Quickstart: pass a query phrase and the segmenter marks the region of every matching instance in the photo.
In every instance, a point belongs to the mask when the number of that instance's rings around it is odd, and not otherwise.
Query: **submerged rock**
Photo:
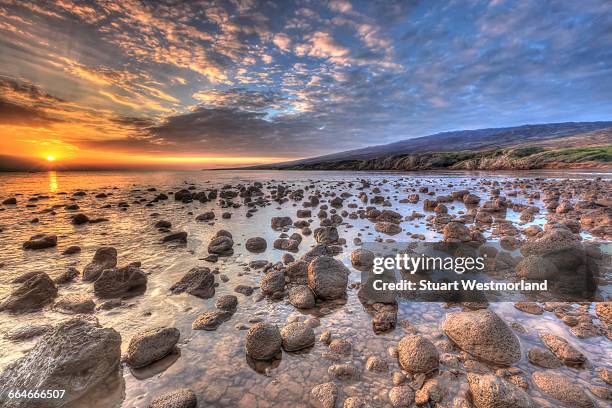
[[[521,356],[520,343],[508,325],[495,313],[487,309],[479,309],[481,310],[449,313],[443,323],[443,330],[449,338],[463,350],[477,358],[496,364],[508,366],[513,364],[519,360]]]
[[[208,311],[201,314],[196,318],[192,324],[192,328],[195,330],[204,330],[211,331],[215,330],[223,323],[227,321],[232,317],[232,313],[228,311]]]
[[[127,352],[126,363],[133,368],[139,368],[144,367],[168,355],[175,347],[180,337],[180,333],[178,329],[171,327],[164,327],[145,330],[135,334],[130,341]]]
[[[113,328],[103,328],[88,320],[76,318],[59,324],[56,328],[42,338],[30,352],[7,367],[0,376],[0,394],[5,395],[10,389],[35,390],[66,390],[64,399],[16,399],[11,402],[11,408],[57,408],[69,405],[106,378],[118,368],[121,355],[121,336]]]

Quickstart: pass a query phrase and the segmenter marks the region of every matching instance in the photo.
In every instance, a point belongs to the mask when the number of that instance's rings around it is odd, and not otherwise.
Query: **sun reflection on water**
[[[49,180],[49,192],[54,192],[58,191],[59,187],[58,188],[57,173],[56,171],[50,171],[48,172]]]

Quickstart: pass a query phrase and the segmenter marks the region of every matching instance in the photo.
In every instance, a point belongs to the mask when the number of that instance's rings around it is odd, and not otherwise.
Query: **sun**
[[[47,161],[52,162],[56,160],[56,158],[52,155],[48,155],[46,158]]]

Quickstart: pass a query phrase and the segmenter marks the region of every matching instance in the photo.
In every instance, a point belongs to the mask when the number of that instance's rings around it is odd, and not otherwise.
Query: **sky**
[[[612,2],[605,0],[516,1],[502,0],[399,1],[389,0],[272,1],[268,0],[184,1],[48,0],[44,1],[0,0],[0,158],[9,161],[53,159],[52,166],[91,167],[209,168],[276,162],[325,154],[452,130],[512,126],[531,123],[610,120],[612,109]]]

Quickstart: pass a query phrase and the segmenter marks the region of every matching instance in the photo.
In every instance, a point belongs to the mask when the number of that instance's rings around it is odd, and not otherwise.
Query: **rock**
[[[187,241],[187,236],[188,236],[187,232],[181,231],[177,232],[176,232],[166,235],[162,240],[162,242],[166,243],[167,242],[177,241],[182,243],[186,243]]]
[[[519,360],[521,356],[520,343],[508,325],[495,313],[487,309],[480,310],[448,313],[443,323],[443,330],[449,338],[463,350],[477,358],[493,363],[506,366],[512,365]]]
[[[214,276],[208,267],[194,267],[187,274],[182,277],[180,281],[174,284],[170,287],[170,291],[174,294],[186,293],[203,299],[207,299],[213,297],[215,293]]]
[[[333,379],[340,381],[351,381],[359,379],[359,371],[354,365],[350,364],[334,364],[328,368],[328,372],[329,376]]]
[[[328,256],[321,256],[314,259],[308,266],[308,285],[313,291],[318,298],[329,300],[338,299],[345,296],[348,280],[349,271],[342,262]]]
[[[17,203],[17,201],[15,197],[11,197],[2,201],[2,204],[5,205],[16,205]]]
[[[3,390],[14,389],[34,390],[38,389],[65,390],[64,399],[44,399],[44,408],[57,408],[69,405],[105,379],[118,369],[121,355],[121,336],[113,328],[102,328],[88,320],[76,318],[61,323],[39,341],[29,353],[8,366],[0,376],[0,382]],[[17,399],[11,402],[11,408],[26,408],[34,406],[31,399]]]
[[[260,282],[260,287],[263,294],[268,295],[273,295],[284,291],[285,282],[285,278],[283,270],[272,269],[265,274],[262,278]]]
[[[194,392],[189,389],[184,388],[168,392],[156,398],[149,404],[148,408],[197,408],[197,398]]]
[[[602,380],[609,385],[612,385],[612,370],[604,367],[598,367],[596,370],[597,373]]]
[[[71,282],[78,277],[80,273],[77,269],[73,267],[68,267],[64,272],[54,279],[55,284],[65,284]]]
[[[472,373],[468,373],[467,378],[473,402],[476,408],[535,408],[536,406],[533,401],[523,389],[499,377],[490,374],[484,375],[480,375]]]
[[[537,366],[544,368],[549,368],[551,369],[560,367],[563,365],[561,361],[556,358],[549,350],[539,347],[534,347],[528,351],[528,358],[531,363]]]
[[[211,254],[215,254],[223,256],[229,255],[233,254],[233,247],[234,243],[232,238],[223,235],[212,239],[208,246],[208,252]]]
[[[211,331],[215,330],[223,323],[227,321],[232,317],[232,313],[227,311],[209,311],[201,314],[196,318],[192,324],[192,328],[195,330],[204,330]]]
[[[582,353],[577,350],[564,339],[551,333],[541,333],[540,338],[552,353],[565,364],[571,366],[580,366],[586,362],[586,358]]]
[[[395,235],[401,232],[402,228],[398,225],[394,223],[388,222],[377,222],[375,225],[375,230],[378,232],[390,235]]]
[[[342,338],[338,338],[340,339],[335,339],[330,342],[329,346],[330,350],[339,355],[344,356],[350,356],[352,352],[352,344],[349,340]]]
[[[555,399],[572,407],[579,408],[591,408],[595,406],[593,402],[579,385],[564,375],[555,373],[550,371],[541,371],[532,373],[532,379],[534,383],[542,392]]]
[[[292,225],[293,223],[292,219],[291,218],[286,216],[287,217],[273,217],[271,220],[271,227],[276,230],[284,228]]]
[[[147,277],[137,266],[129,265],[125,267],[117,269],[108,269],[104,270],[98,279],[94,283],[94,293],[101,298],[124,297],[132,297],[144,293],[147,285]]]
[[[370,408],[370,404],[365,400],[359,397],[350,397],[346,398],[343,404],[343,408]]]
[[[353,266],[357,269],[362,271],[371,269],[373,265],[375,256],[373,252],[366,249],[355,249],[351,254],[351,262]]]
[[[40,234],[33,236],[27,241],[22,244],[23,248],[27,250],[37,250],[49,248],[57,246],[57,235],[48,235]]]
[[[389,398],[391,405],[395,408],[407,408],[411,406],[414,401],[415,396],[414,392],[410,386],[405,385],[393,387],[389,392]]]
[[[46,333],[53,329],[53,326],[45,324],[41,324],[39,325],[30,325],[19,327],[8,332],[4,336],[5,339],[13,341],[21,341],[28,340],[32,338],[37,337]]]
[[[195,217],[196,221],[206,221],[213,220],[215,217],[215,215],[213,211],[209,211],[204,213],[203,213]]]
[[[265,239],[261,237],[252,237],[254,238],[249,238],[246,242],[245,247],[248,251],[256,253],[264,252],[265,251],[267,247],[267,243]]]
[[[480,197],[474,194],[468,194],[463,196],[463,202],[466,204],[478,204],[480,201]]]
[[[80,213],[73,216],[71,222],[74,225],[82,225],[87,223],[90,221],[88,216],[84,214]]]
[[[469,230],[464,224],[455,221],[451,221],[445,225],[443,229],[444,239],[445,242],[452,241],[467,242],[471,240],[471,235]]]
[[[117,250],[113,247],[102,247],[97,249],[91,262],[87,265],[85,267],[83,271],[83,281],[94,281],[99,278],[103,270],[115,268],[117,264]]]
[[[404,336],[399,342],[398,347],[399,361],[402,367],[407,371],[411,373],[427,373],[438,368],[439,362],[439,354],[434,344],[423,336],[419,335]]]
[[[287,265],[285,272],[290,282],[296,284],[302,284],[306,285],[308,282],[308,263],[302,260],[298,260]]]
[[[166,220],[158,220],[154,225],[155,228],[162,229],[170,229],[172,226],[171,222],[170,222]]]
[[[529,314],[539,315],[543,314],[544,310],[543,308],[536,303],[535,302],[531,302],[519,301],[514,304],[515,308]]]
[[[290,289],[288,294],[289,302],[295,307],[299,309],[309,309],[315,307],[315,297],[313,292],[308,286],[304,285],[298,285]]]
[[[336,227],[331,226],[322,227],[316,228],[314,232],[314,236],[315,240],[319,243],[326,244],[332,244],[337,243],[339,239],[339,235]]]
[[[595,305],[595,311],[600,320],[609,325],[612,325],[612,302],[600,302]]]
[[[81,251],[81,247],[79,246],[74,245],[66,248],[62,253],[62,255],[71,255],[82,252]]]
[[[260,322],[251,327],[246,334],[245,345],[247,355],[256,360],[271,360],[281,351],[282,339],[279,329],[274,325],[266,323]]]
[[[236,296],[232,295],[223,295],[219,297],[218,297],[215,303],[215,307],[216,307],[221,310],[232,312],[236,310],[238,304],[238,300]]]
[[[246,296],[251,296],[253,293],[253,289],[251,286],[245,285],[239,284],[241,285],[237,285],[234,289],[234,292],[242,294]]]
[[[309,326],[301,322],[293,322],[295,323],[290,323],[283,327],[280,332],[282,340],[282,346],[284,350],[289,352],[303,349],[314,345],[315,341],[315,337],[314,330]]]
[[[64,296],[60,299],[53,305],[53,309],[57,311],[62,313],[75,314],[87,314],[92,313],[95,309],[95,304],[92,298],[85,295],[73,294]]]
[[[381,373],[387,372],[389,368],[388,364],[386,360],[376,356],[369,356],[366,362],[366,370]]]
[[[127,352],[126,363],[133,368],[141,368],[161,359],[170,353],[175,347],[180,337],[180,331],[173,327],[162,327],[160,328],[155,328],[142,331],[134,335],[130,341]]]
[[[338,389],[336,385],[332,382],[322,384],[318,385],[312,388],[310,396],[311,405],[315,408],[334,408],[338,394]]]
[[[15,313],[24,313],[38,310],[52,302],[57,295],[58,290],[55,284],[46,273],[39,272],[31,277],[21,284],[18,288],[11,292],[7,298],[0,303],[0,311],[7,311]]]

